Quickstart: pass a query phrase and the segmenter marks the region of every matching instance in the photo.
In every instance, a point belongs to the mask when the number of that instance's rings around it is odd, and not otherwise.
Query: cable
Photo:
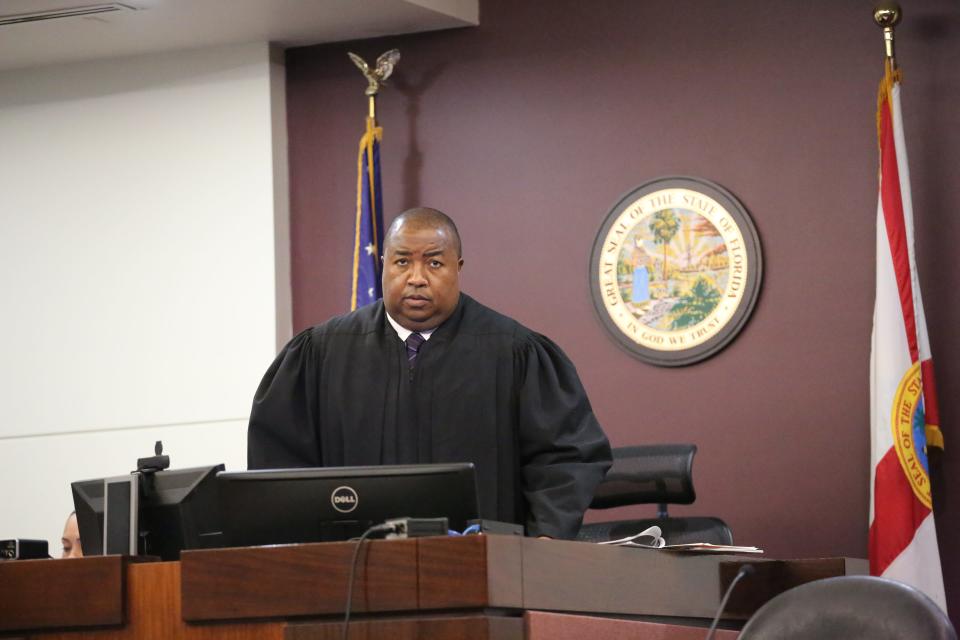
[[[384,523],[370,527],[360,536],[355,547],[348,580],[346,604],[342,635],[342,640],[348,640],[350,615],[351,611],[353,586],[357,562],[362,544],[371,534],[383,532],[389,533],[397,531],[397,525]]]
[[[720,618],[726,606],[726,604],[736,584],[743,578],[748,575],[755,573],[755,569],[753,565],[745,564],[740,569],[728,587],[723,597],[716,614],[706,636],[706,640],[711,640],[716,630]]]

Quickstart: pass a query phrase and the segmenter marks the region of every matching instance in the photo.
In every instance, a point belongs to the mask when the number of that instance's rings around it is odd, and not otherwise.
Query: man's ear
[[[464,265],[464,261],[461,257],[458,261],[458,272],[462,271],[463,265]]]

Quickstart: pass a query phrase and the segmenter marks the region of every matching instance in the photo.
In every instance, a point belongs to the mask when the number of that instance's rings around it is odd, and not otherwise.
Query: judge
[[[251,469],[323,466],[471,462],[477,467],[481,517],[526,525],[527,535],[574,538],[595,490],[610,464],[610,448],[572,363],[556,344],[460,292],[459,279],[463,263],[460,237],[453,221],[437,209],[415,208],[397,216],[385,236],[382,275],[383,299],[346,315],[333,318],[294,337],[268,369],[255,395],[248,431],[248,465]]]

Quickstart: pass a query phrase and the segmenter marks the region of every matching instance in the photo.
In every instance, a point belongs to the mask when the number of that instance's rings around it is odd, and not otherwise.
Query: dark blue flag
[[[364,306],[382,297],[380,265],[380,257],[382,250],[383,226],[382,197],[379,155],[382,128],[377,126],[373,118],[367,117],[366,131],[360,142],[358,158],[358,186],[355,240],[352,285],[351,310]]]

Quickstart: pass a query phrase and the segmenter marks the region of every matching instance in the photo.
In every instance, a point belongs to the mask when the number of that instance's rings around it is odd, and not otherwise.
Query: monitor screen
[[[219,465],[139,474],[138,489],[138,554],[158,556],[165,560],[177,560],[182,549],[212,548],[222,546],[216,473],[225,469],[224,465]],[[71,483],[81,542],[85,555],[103,555],[105,485],[110,479],[95,479]]]
[[[475,470],[472,463],[453,464],[341,467],[223,472],[218,474],[224,541],[229,546],[244,546],[345,540],[360,536],[366,529],[387,519],[403,517],[447,517],[451,529],[464,530],[469,520],[478,518],[478,497]]]

